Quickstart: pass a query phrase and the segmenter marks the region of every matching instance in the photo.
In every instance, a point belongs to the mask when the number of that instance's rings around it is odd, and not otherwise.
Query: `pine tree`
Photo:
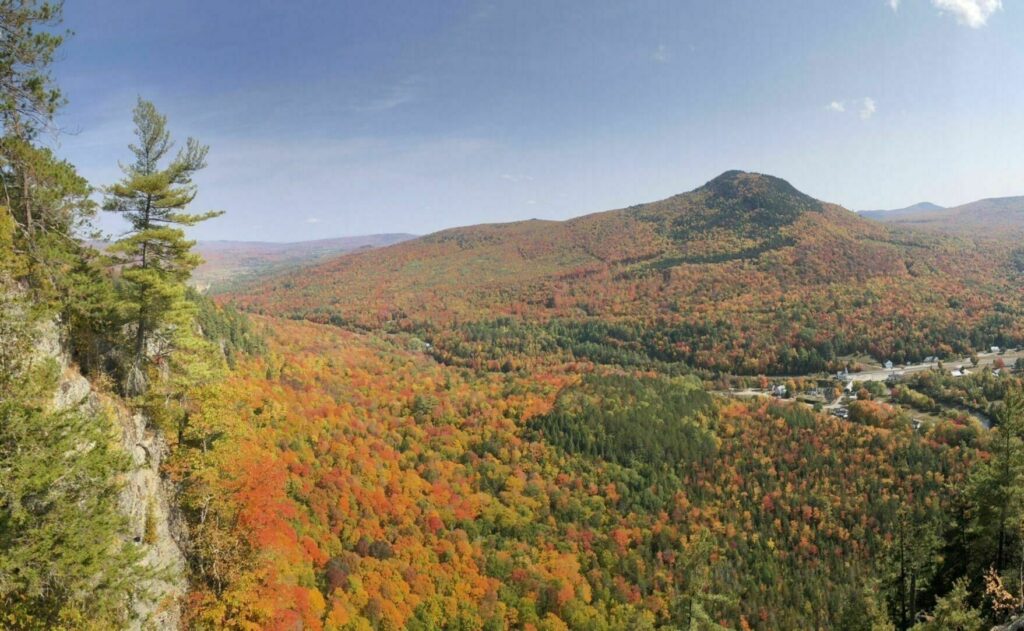
[[[713,591],[712,584],[713,563],[712,558],[715,546],[712,536],[706,531],[702,531],[692,538],[682,560],[680,576],[677,582],[682,586],[674,604],[673,620],[681,629],[698,631],[718,631],[724,628],[714,620],[710,607],[735,604],[730,596]]]
[[[53,131],[53,117],[66,100],[52,80],[49,68],[66,34],[48,31],[61,23],[63,3],[32,0],[0,0],[0,29],[3,33],[0,43],[0,123],[4,132],[0,142],[0,178],[2,182],[2,200],[25,233],[30,237],[41,231],[53,230],[66,232],[82,214],[88,216],[92,210],[87,182],[77,175],[71,165],[55,157],[50,150],[37,146],[37,140],[44,132]]]
[[[975,540],[974,560],[984,566],[973,568],[972,575],[979,575],[991,566],[1000,572],[1011,566],[1016,547],[1016,527],[1024,518],[1024,393],[1010,392],[996,412],[998,424],[994,430],[990,449],[992,457],[979,466],[971,479],[971,493],[975,506],[971,530]]]
[[[127,603],[145,574],[136,563],[141,552],[128,540],[126,519],[118,510],[119,479],[129,466],[128,456],[115,448],[111,440],[112,427],[108,418],[83,412],[49,412],[28,402],[8,399],[0,404],[0,500],[0,628],[97,629],[117,628],[124,624]]]
[[[166,127],[166,117],[159,113],[153,104],[140,98],[133,114],[139,145],[129,145],[136,161],[122,167],[125,176],[122,181],[107,188],[104,209],[122,214],[130,226],[129,232],[109,249],[121,266],[121,284],[123,305],[134,324],[134,340],[125,388],[129,395],[141,394],[146,384],[147,345],[158,338],[164,343],[156,355],[169,350],[168,330],[192,324],[192,310],[185,296],[185,282],[201,259],[191,250],[195,242],[187,240],[182,229],[222,214],[218,212],[192,214],[185,211],[198,193],[192,179],[195,173],[205,167],[208,148],[190,137],[184,146],[164,168],[161,164],[175,146]]]
[[[66,100],[50,76],[50,67],[66,33],[54,32],[62,17],[62,3],[33,0],[0,0],[0,205],[15,222],[18,238],[12,245],[30,254],[29,280],[39,299],[54,300],[59,288],[54,272],[59,272],[59,260],[70,250],[77,246],[72,237],[75,230],[87,225],[95,211],[95,204],[89,199],[91,188],[69,163],[56,157],[51,150],[39,145],[39,138],[46,133],[56,133],[52,118]]]
[[[935,515],[929,515],[924,506],[909,504],[900,507],[892,524],[893,539],[888,548],[885,560],[887,590],[891,610],[899,629],[907,629],[913,624],[924,604],[922,600],[929,594],[933,577],[942,559],[940,552],[942,542],[940,536],[941,524]],[[910,475],[909,469],[902,469],[906,475]]]
[[[924,621],[912,627],[912,631],[981,631],[984,627],[984,621],[979,611],[971,607],[968,602],[969,598],[966,579],[961,579],[956,582],[951,592],[945,596],[939,599],[933,612]]]
[[[19,280],[28,268],[24,257],[17,254],[14,248],[14,222],[10,215],[0,212],[0,402],[5,400],[24,388],[23,374],[31,360],[31,351],[35,344],[35,319],[31,302],[25,296]]]
[[[63,2],[28,0],[0,0],[0,21],[4,35],[0,40],[0,116],[5,126],[18,131],[26,141],[49,124],[54,113],[64,103],[61,91],[53,83],[48,69],[64,39],[64,33],[50,33],[47,29],[61,23]]]

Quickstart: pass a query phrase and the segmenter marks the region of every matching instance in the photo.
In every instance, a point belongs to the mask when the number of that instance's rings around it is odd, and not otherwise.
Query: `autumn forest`
[[[667,199],[570,218],[470,225],[414,237],[399,233],[299,244],[196,242],[190,235],[224,213],[196,208],[217,148],[185,135],[159,103],[139,96],[123,118],[134,134],[115,162],[116,180],[90,182],[52,141],[69,98],[53,74],[70,37],[61,1],[0,0],[0,630],[196,629],[365,631],[766,630],[916,631],[1018,629],[1024,616],[1024,197],[984,201],[979,210],[861,213],[809,196],[778,176],[731,170]],[[123,223],[116,234],[100,229],[105,216]]]

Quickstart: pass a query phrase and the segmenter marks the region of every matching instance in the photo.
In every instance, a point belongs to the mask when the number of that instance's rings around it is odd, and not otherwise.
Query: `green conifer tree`
[[[205,167],[208,148],[190,137],[183,148],[164,167],[160,166],[174,147],[166,125],[166,119],[151,102],[140,98],[134,112],[138,145],[129,146],[135,158],[133,163],[121,166],[125,176],[123,180],[107,189],[104,210],[120,213],[130,225],[130,231],[110,248],[121,269],[121,286],[122,305],[134,325],[134,338],[125,386],[126,394],[137,395],[145,390],[147,358],[154,354],[147,351],[149,342],[161,341],[155,355],[170,350],[170,330],[192,325],[192,308],[186,298],[185,282],[201,259],[191,250],[195,242],[187,240],[182,229],[222,214],[218,212],[192,214],[185,211],[198,193],[192,179],[195,173]]]
[[[35,291],[36,299],[56,303],[59,299],[63,261],[80,246],[73,237],[76,230],[87,226],[95,211],[95,205],[89,198],[92,189],[68,162],[60,159],[48,148],[40,146],[40,136],[56,132],[52,117],[66,101],[50,75],[50,66],[67,34],[56,30],[62,20],[62,3],[39,0],[0,0],[0,204],[18,227],[12,246],[27,253],[31,265],[26,278]]]
[[[990,448],[991,458],[976,468],[971,480],[971,495],[975,505],[971,530],[975,540],[972,575],[979,576],[991,567],[1000,572],[1012,567],[1017,547],[1018,530],[1016,526],[1024,519],[1024,393],[1010,392],[996,412],[997,425],[994,430]]]
[[[0,0],[0,123],[3,129],[3,138],[0,144],[0,177],[2,185],[3,203],[16,218],[20,227],[31,236],[43,218],[33,202],[34,181],[37,174],[39,155],[30,144],[50,125],[54,114],[64,101],[61,92],[52,82],[49,69],[57,50],[63,41],[63,35],[50,32],[48,28],[60,23],[62,6],[60,2]]]
[[[927,616],[926,620],[912,627],[912,631],[980,631],[985,628],[984,621],[979,611],[971,607],[969,603],[969,595],[966,579],[960,579],[955,584],[950,593],[939,599],[933,612]]]

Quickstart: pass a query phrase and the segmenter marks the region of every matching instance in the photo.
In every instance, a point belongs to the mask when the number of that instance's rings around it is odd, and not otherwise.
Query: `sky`
[[[725,170],[739,169],[781,176],[808,194],[855,209],[897,208],[926,200],[948,206],[986,197],[1024,195],[1024,6],[1019,0],[712,0],[290,0],[67,0],[64,25],[74,31],[54,70],[70,102],[60,115],[56,149],[98,187],[116,181],[132,138],[131,109],[140,96],[155,102],[181,145],[189,135],[210,146],[209,166],[196,178],[201,190],[192,210],[224,210],[227,214],[191,230],[200,239],[288,241],[389,232],[427,233],[448,227],[534,218],[559,219],[668,197],[697,187]],[[121,224],[107,216],[99,225],[116,235]]]

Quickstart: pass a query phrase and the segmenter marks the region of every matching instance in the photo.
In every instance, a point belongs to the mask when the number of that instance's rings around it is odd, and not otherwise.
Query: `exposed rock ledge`
[[[160,573],[157,577],[139,586],[139,594],[132,604],[130,630],[178,629],[181,621],[181,601],[187,590],[185,558],[179,541],[184,541],[184,526],[169,502],[170,492],[160,474],[161,463],[167,452],[167,445],[160,434],[147,426],[146,419],[140,414],[131,412],[116,398],[97,392],[70,361],[60,345],[57,325],[44,326],[37,350],[38,354],[55,358],[60,363],[61,375],[53,401],[53,407],[60,410],[79,408],[105,413],[120,432],[120,446],[131,456],[134,467],[126,475],[120,501],[121,510],[128,516],[133,544],[144,548],[143,565]]]
[[[991,631],[1024,631],[1024,616],[1006,625],[1001,626],[993,627]]]

